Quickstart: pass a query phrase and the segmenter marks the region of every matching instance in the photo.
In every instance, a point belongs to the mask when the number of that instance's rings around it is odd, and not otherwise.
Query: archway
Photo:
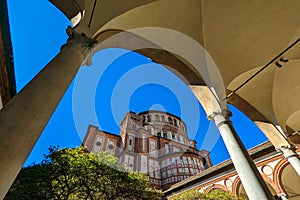
[[[134,51],[143,55],[155,62],[161,64],[179,77],[184,82],[192,87],[207,86],[215,98],[220,99],[216,103],[221,105],[221,107],[225,108],[227,107],[226,103],[231,104],[243,112],[247,116],[257,125],[277,149],[283,146],[291,146],[285,138],[269,119],[260,112],[247,101],[237,94],[235,93],[227,99],[223,99],[232,91],[225,88],[222,82],[222,78],[218,71],[217,66],[208,62],[214,62],[208,58],[210,57],[201,46],[197,48],[201,53],[204,61],[199,62],[199,59],[195,60],[178,50],[168,46],[168,44],[158,44],[162,41],[156,41],[157,39],[149,37],[150,33],[145,39],[143,35],[153,30],[146,28],[145,30],[141,29],[137,29],[129,30],[129,32],[121,30],[107,30],[100,32],[95,36],[101,43],[93,52],[106,48],[122,48]],[[161,34],[165,34],[170,30],[161,29],[154,29],[161,31]],[[202,106],[206,107],[207,102],[201,102]],[[180,39],[182,39],[180,33],[179,35]],[[207,113],[209,116],[211,113]],[[225,100],[223,103],[222,99]]]
[[[229,192],[228,188],[223,185],[218,184],[214,184],[209,187],[203,192],[208,193],[209,193],[213,191],[224,192]]]
[[[290,164],[287,164],[282,170],[279,174],[280,178],[280,184],[282,188],[285,192],[288,198],[288,199],[295,200],[300,199],[300,178],[293,168]]]
[[[188,67],[196,76],[201,77],[204,81],[204,83],[191,85],[189,78],[190,78],[189,74],[181,74],[186,71],[179,72],[180,68],[176,70],[171,66],[167,66],[188,84],[202,105],[208,117],[215,122],[220,131],[235,166],[244,183],[245,184],[253,185],[246,188],[249,194],[251,190],[256,192],[251,194],[255,198],[265,198],[270,195],[256,168],[243,145],[239,139],[229,121],[229,118],[231,114],[228,110],[227,106],[225,90],[222,78],[220,73],[214,62],[202,46],[194,40],[181,33],[167,29],[159,28],[143,28],[139,29],[134,29],[127,32],[121,32],[108,38],[95,47],[94,51],[109,47],[111,45],[120,45],[124,44],[122,48],[125,48],[133,50],[142,49],[163,49],[168,52],[179,57],[187,63],[189,63]],[[175,37],[181,44],[182,49],[175,45],[171,40],[163,41],[156,37],[159,32],[162,35],[172,35],[174,41]],[[189,50],[198,53],[195,53],[203,59],[190,54],[184,50],[188,47],[192,49]],[[259,197],[255,193],[265,194],[265,197]],[[254,180],[246,181],[246,177]],[[254,174],[249,177],[249,172]],[[250,187],[257,188],[250,190]],[[166,56],[161,56],[165,59],[166,59]],[[261,184],[263,185],[261,187],[257,186]],[[122,42],[126,39],[126,43]],[[143,39],[145,36],[147,40]]]
[[[244,187],[240,181],[239,182],[237,185],[236,190],[236,194],[237,196],[243,198],[241,199],[247,200],[249,199],[248,195],[247,195]],[[268,188],[273,196],[277,196],[277,194],[275,190],[271,185],[266,182]]]

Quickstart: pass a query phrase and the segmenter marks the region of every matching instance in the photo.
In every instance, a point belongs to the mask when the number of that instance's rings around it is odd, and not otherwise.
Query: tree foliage
[[[5,200],[16,199],[80,199],[95,200],[144,199],[161,199],[162,192],[149,186],[148,178],[143,174],[135,172],[131,172],[118,165],[118,159],[108,152],[100,152],[97,154],[85,152],[84,148],[66,149],[59,149],[51,147],[46,158],[42,163],[28,167],[22,169],[11,188]]]
[[[212,190],[211,192],[204,194],[195,189],[191,190],[186,191],[179,195],[172,197],[172,200],[242,200],[242,199],[233,195],[228,192],[227,192],[220,190]]]

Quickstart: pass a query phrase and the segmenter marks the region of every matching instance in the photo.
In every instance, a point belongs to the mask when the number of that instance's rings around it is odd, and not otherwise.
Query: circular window
[[[226,186],[230,188],[231,188],[233,183],[232,181],[233,180],[227,179],[224,181]]]
[[[114,148],[114,145],[111,144],[107,147],[111,150]]]
[[[268,176],[272,175],[273,174],[273,170],[271,166],[267,165],[264,165],[266,166],[263,166],[261,170],[262,170],[262,172]]]
[[[98,146],[101,146],[101,142],[97,141],[99,142],[96,142],[97,147]]]

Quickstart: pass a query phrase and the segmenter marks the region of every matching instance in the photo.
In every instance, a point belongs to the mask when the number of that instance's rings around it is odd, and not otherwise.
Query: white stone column
[[[0,111],[0,195],[0,199],[3,199],[14,180],[39,137],[64,94],[77,72],[79,68],[84,62],[90,50],[95,45],[96,41],[89,38],[82,34],[77,33],[69,27],[67,31],[69,38],[66,44],[62,46],[61,50],[56,57],[51,60],[37,76]]]
[[[232,114],[226,110],[218,110],[220,111],[213,112],[213,114],[209,116],[209,119],[213,120],[218,128],[221,135],[229,153],[235,168],[239,176],[247,194],[250,200],[265,200],[274,199],[272,195],[268,189],[263,179],[259,173],[255,165],[251,159],[247,151],[240,140],[237,134],[233,128],[229,118]]]
[[[299,155],[291,149],[293,147],[289,146],[283,146],[279,148],[276,149],[279,151],[281,151],[284,156],[289,162],[294,169],[300,177],[300,162]]]

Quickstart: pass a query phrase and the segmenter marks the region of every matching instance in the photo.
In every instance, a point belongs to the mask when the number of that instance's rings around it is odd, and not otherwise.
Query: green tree
[[[5,199],[66,199],[108,200],[129,199],[161,199],[162,192],[150,187],[147,177],[143,174],[135,172],[130,172],[118,165],[118,159],[108,152],[99,152],[98,154],[88,153],[82,148],[78,148],[72,149],[68,148],[64,149],[59,149],[51,147],[48,154],[42,164],[35,165],[22,169]]]
[[[204,194],[195,189],[191,190],[186,191],[179,195],[174,196],[172,199],[173,200],[242,200],[242,198],[237,197],[229,193],[222,190],[212,190],[211,192]]]
[[[50,185],[49,184],[48,186],[49,182],[47,179],[47,175],[48,171],[47,169],[48,165],[38,164],[33,165],[35,166],[30,166],[22,169],[9,191],[5,198],[5,199],[10,200],[21,199],[19,200],[31,199],[28,197],[33,197],[32,199],[40,200],[45,199],[46,199],[47,191]]]

